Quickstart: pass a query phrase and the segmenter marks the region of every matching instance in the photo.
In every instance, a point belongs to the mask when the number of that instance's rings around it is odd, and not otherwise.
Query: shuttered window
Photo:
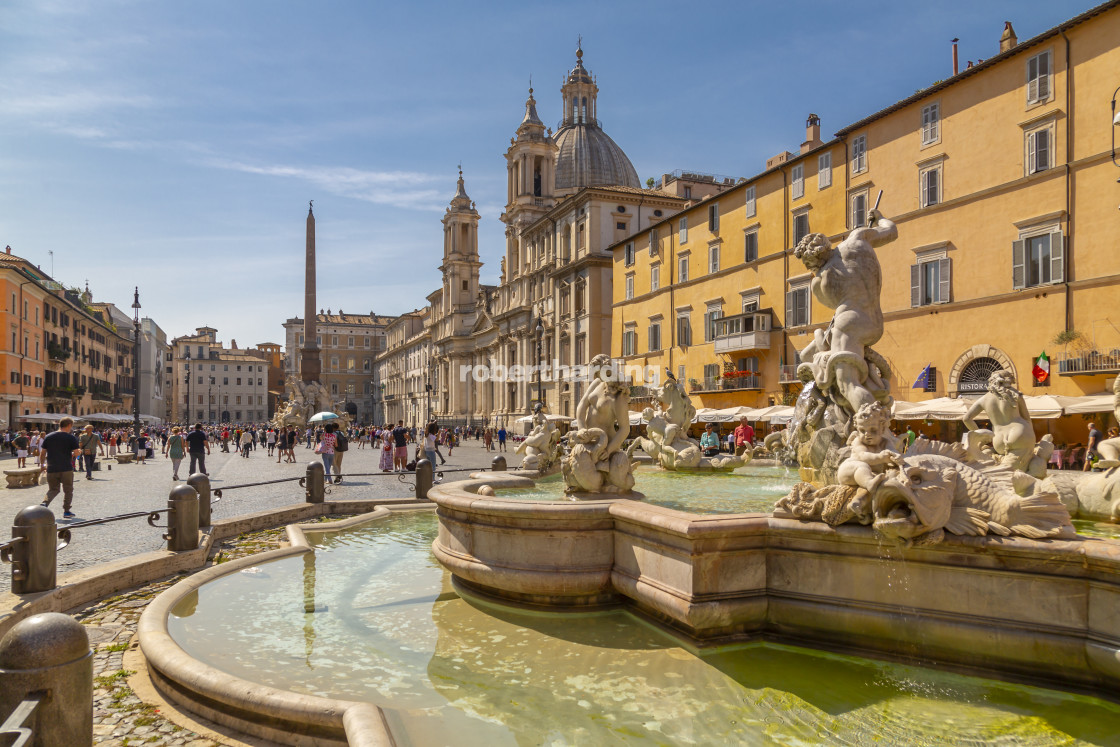
[[[1034,174],[1049,169],[1051,165],[1052,135],[1052,129],[1048,126],[1027,133],[1026,137],[1027,163],[1027,174]]]
[[[709,206],[708,211],[708,227],[710,232],[716,233],[719,229],[719,214],[718,203]]]
[[[648,348],[650,352],[661,351],[661,326],[659,322],[657,323],[651,323],[648,328]]]
[[[792,168],[791,173],[791,181],[792,199],[801,199],[804,195],[804,172],[803,165],[799,164]]]
[[[687,282],[689,278],[688,267],[688,256],[686,255],[680,257],[678,261],[678,282]]]
[[[1012,260],[1013,270],[1013,288],[1020,289],[1064,282],[1064,236],[1060,230],[1027,237],[1013,242]]]
[[[867,146],[865,134],[853,139],[851,153],[851,168],[854,173],[859,173],[867,169],[867,158],[866,154]]]
[[[920,181],[920,206],[924,208],[938,204],[941,200],[941,166],[936,166],[921,171],[919,175]]]
[[[786,315],[785,326],[790,327],[804,326],[810,324],[809,303],[809,288],[807,284],[796,288],[791,288],[786,294]]]
[[[850,216],[851,222],[850,226],[852,230],[866,226],[867,220],[867,201],[868,197],[867,192],[861,192],[851,196]]]
[[[823,189],[831,186],[832,180],[832,176],[831,153],[823,153],[818,158],[818,188]]]
[[[659,289],[660,265],[655,265],[650,268],[650,288],[651,292]]]
[[[752,186],[746,189],[744,193],[745,197],[745,216],[749,218],[755,216],[756,212],[755,187]]]
[[[1045,51],[1027,60],[1027,104],[1033,104],[1048,100],[1050,95],[1050,51]]]
[[[709,273],[717,273],[720,269],[720,248],[718,244],[709,247]]]
[[[794,245],[798,244],[803,238],[810,233],[808,213],[801,213],[793,217],[793,235]]]
[[[917,263],[911,266],[910,274],[911,288],[911,306],[916,307],[937,304],[948,303],[950,299],[951,285],[951,260],[947,257]]]
[[[677,320],[677,345],[682,347],[691,345],[691,334],[690,315],[686,312],[678,313]]]
[[[683,244],[688,242],[688,224],[687,217],[681,217],[679,221],[679,243]]]
[[[940,117],[939,103],[936,102],[923,107],[921,114],[921,134],[922,144],[926,145],[938,142],[940,135],[939,131]]]
[[[751,231],[745,234],[745,243],[744,262],[752,262],[758,259],[758,231]]]

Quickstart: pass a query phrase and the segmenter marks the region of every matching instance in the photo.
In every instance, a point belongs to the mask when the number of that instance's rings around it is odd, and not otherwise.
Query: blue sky
[[[484,3],[239,0],[146,1],[142,0],[5,0],[0,6],[0,241],[67,284],[89,283],[95,299],[129,307],[133,285],[140,285],[142,308],[173,337],[207,324],[242,346],[283,339],[283,319],[303,313],[303,233],[308,199],[314,199],[318,226],[320,306],[348,312],[397,314],[420,306],[439,283],[443,210],[454,193],[457,163],[462,163],[468,192],[478,205],[484,282],[496,282],[505,238],[498,218],[505,200],[505,151],[522,114],[531,74],[541,117],[554,127],[560,116],[560,86],[582,34],[586,65],[599,81],[599,120],[632,159],[642,181],[679,168],[741,177],[759,173],[767,157],[801,143],[808,112],[819,114],[825,136],[952,73],[950,38],[959,37],[961,62],[994,56],[1005,19],[1022,41],[1091,7],[1091,2],[1008,0],[917,2],[644,2]]]

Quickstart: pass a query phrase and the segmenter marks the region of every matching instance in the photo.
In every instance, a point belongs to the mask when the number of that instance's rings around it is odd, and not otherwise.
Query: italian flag
[[[1049,376],[1050,372],[1050,362],[1044,350],[1038,358],[1034,366],[1032,373],[1036,381],[1040,383],[1045,382]]]

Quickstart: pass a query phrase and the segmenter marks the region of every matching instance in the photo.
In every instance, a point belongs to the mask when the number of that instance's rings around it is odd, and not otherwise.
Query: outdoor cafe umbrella
[[[339,416],[336,413],[328,411],[324,411],[315,414],[308,419],[307,423],[318,423],[338,419]]]

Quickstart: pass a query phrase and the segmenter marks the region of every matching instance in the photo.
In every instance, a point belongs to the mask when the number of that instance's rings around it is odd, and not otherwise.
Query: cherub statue
[[[990,443],[1000,462],[1016,470],[1024,471],[1039,479],[1046,478],[1046,464],[1054,448],[1052,438],[1048,435],[1036,444],[1034,431],[1023,395],[1015,387],[1015,379],[1010,371],[1000,369],[991,374],[988,381],[988,392],[975,402],[968,411],[963,421],[969,432],[965,434],[964,442],[974,460],[981,458],[980,447]],[[992,424],[991,430],[978,428],[974,418],[985,412]]]
[[[887,477],[887,469],[891,467],[903,469],[899,440],[889,431],[890,409],[878,403],[869,403],[861,406],[853,417],[854,429],[848,440],[849,456],[838,466],[837,477],[840,484],[860,487],[871,492]]]

